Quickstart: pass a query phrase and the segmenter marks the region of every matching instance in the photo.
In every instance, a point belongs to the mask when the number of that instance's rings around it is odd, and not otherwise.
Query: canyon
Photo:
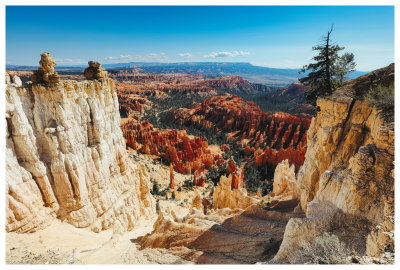
[[[382,112],[362,97],[373,86],[394,84],[394,64],[346,82],[332,96],[318,98],[316,116],[264,111],[255,103],[244,99],[242,95],[256,92],[264,94],[272,89],[252,84],[238,77],[207,78],[200,74],[146,74],[136,71],[106,71],[99,62],[90,61],[86,70],[75,79],[65,79],[53,68],[56,64],[49,52],[41,55],[40,68],[29,75],[31,81],[22,80],[13,72],[6,73],[6,216],[6,263],[49,263],[202,264],[307,263],[299,260],[304,252],[304,243],[310,243],[327,233],[335,235],[350,250],[345,259],[350,263],[394,263],[394,125],[386,120]],[[308,89],[299,84],[280,89],[273,95],[300,96]],[[250,190],[249,182],[255,177],[258,184],[269,184],[268,188]],[[166,100],[188,100],[183,106],[169,106]],[[162,112],[166,115],[164,126],[159,125]]]
[[[173,110],[172,115],[173,119],[182,125],[199,127],[203,129],[212,129],[216,134],[226,133],[230,144],[236,144],[245,150],[246,155],[253,155],[256,164],[260,167],[270,164],[275,165],[286,159],[298,169],[303,164],[304,160],[306,141],[306,133],[311,121],[308,119],[301,118],[284,113],[279,113],[269,114],[262,111],[254,102],[247,102],[237,96],[231,95],[212,97],[188,109],[182,108]]]

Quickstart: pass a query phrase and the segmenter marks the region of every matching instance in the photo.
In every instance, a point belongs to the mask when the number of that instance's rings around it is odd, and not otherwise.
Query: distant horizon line
[[[194,63],[199,64],[197,63],[224,64],[248,64],[254,66],[268,68],[273,69],[277,69],[298,70],[302,68],[303,67],[295,67],[297,68],[289,67],[277,67],[267,66],[256,64],[249,62],[221,62],[199,61],[186,61],[166,62],[149,61],[135,62],[125,62],[107,63],[103,63],[99,61],[96,62],[100,62],[102,66],[111,65],[120,65],[123,67],[122,65],[137,64],[189,64]],[[57,63],[56,68],[67,68],[69,67],[74,68],[78,68],[85,67],[88,65],[83,63],[81,64],[72,65],[58,64]],[[41,66],[39,64],[35,65],[17,64],[6,64],[6,70],[8,66],[9,67],[37,67]],[[363,70],[354,70],[357,72],[370,72],[370,70],[367,71]],[[93,60],[88,60],[91,61],[95,61]]]

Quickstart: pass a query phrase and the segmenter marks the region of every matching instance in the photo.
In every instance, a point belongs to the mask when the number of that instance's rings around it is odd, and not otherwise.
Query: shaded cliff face
[[[308,219],[294,219],[289,222],[286,228],[284,240],[280,249],[275,258],[278,262],[290,261],[291,255],[299,246],[301,241],[308,241],[325,232],[332,232],[358,253],[377,257],[385,251],[393,251],[394,209],[394,132],[393,123],[387,123],[382,119],[382,114],[366,101],[359,97],[359,93],[365,92],[376,83],[393,81],[394,75],[394,66],[392,65],[348,82],[330,97],[318,99],[317,104],[321,109],[313,120],[307,134],[307,151],[304,164],[297,175],[297,187],[300,193],[300,203]],[[360,86],[366,87],[361,92]]]
[[[288,86],[284,88],[279,88],[262,94],[258,94],[254,96],[244,96],[244,98],[252,101],[259,105],[262,110],[268,112],[284,112],[298,117],[303,118],[311,119],[315,114],[315,107],[307,103],[307,102],[304,96],[305,92],[309,90],[310,87],[297,83],[293,83]]]
[[[6,231],[31,232],[41,228],[54,218],[58,218],[78,227],[87,227],[94,231],[112,228],[116,231],[124,231],[132,229],[139,217],[150,217],[154,212],[154,202],[149,192],[149,185],[143,172],[129,161],[125,148],[125,142],[119,124],[118,100],[113,81],[107,78],[80,82],[63,80],[49,84],[28,84],[23,86],[14,79],[7,78],[6,99],[7,145],[6,151],[7,171],[7,214]]]

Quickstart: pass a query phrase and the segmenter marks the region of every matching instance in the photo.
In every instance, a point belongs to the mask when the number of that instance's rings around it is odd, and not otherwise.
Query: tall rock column
[[[47,52],[46,52],[42,54],[41,55],[41,59],[39,63],[42,66],[38,68],[38,70],[33,72],[32,78],[32,82],[35,83],[58,83],[60,80],[58,73],[55,70],[56,63],[52,58],[51,54]]]
[[[170,183],[169,188],[172,190],[176,189],[175,188],[174,173],[174,169],[172,163],[171,163],[169,168],[170,176]]]

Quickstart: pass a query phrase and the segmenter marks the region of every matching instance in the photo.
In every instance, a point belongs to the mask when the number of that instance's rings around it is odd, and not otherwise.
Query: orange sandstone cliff
[[[321,110],[313,120],[307,133],[307,151],[304,163],[297,176],[296,182],[297,188],[293,188],[293,180],[291,186],[300,197],[300,204],[306,215],[306,219],[300,218],[291,219],[286,227],[284,238],[279,251],[275,257],[275,262],[290,262],[294,253],[304,241],[310,241],[325,232],[329,232],[335,234],[355,252],[360,254],[378,257],[385,252],[394,252],[394,246],[394,125],[384,120],[383,114],[372,105],[362,98],[363,94],[372,87],[378,85],[387,86],[394,83],[394,64],[387,67],[377,70],[347,82],[331,96],[318,99],[317,104]]]

